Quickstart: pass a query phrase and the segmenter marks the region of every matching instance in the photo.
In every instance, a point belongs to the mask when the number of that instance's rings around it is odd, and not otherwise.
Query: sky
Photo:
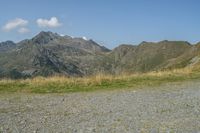
[[[12,40],[16,42],[25,39],[30,38],[42,31],[50,31],[58,33],[62,35],[68,35],[76,37],[86,37],[95,41],[109,48],[113,48],[121,44],[138,44],[143,41],[151,41],[155,42],[163,40],[181,40],[188,41],[191,43],[197,43],[200,39],[200,0],[0,0],[0,41]]]

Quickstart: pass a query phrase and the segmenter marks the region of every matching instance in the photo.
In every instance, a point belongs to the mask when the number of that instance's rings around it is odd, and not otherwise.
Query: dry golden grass
[[[16,80],[4,79],[0,80],[0,92],[7,92],[5,91],[12,92],[32,92],[41,93],[56,92],[54,93],[62,92],[66,92],[87,91],[103,89],[127,88],[133,88],[137,86],[146,85],[155,85],[163,83],[168,82],[180,81],[188,79],[195,79],[200,77],[199,74],[195,74],[194,72],[194,68],[190,67],[186,67],[188,68],[170,70],[162,71],[156,71],[145,73],[137,73],[131,74],[125,73],[117,75],[112,75],[104,74],[100,73],[92,76],[80,77],[67,77],[63,76],[43,77],[37,77],[30,79],[20,80]]]
[[[83,84],[87,85],[94,84],[100,84],[104,81],[112,82],[114,80],[126,80],[139,77],[152,76],[157,77],[161,77],[171,75],[188,75],[193,73],[193,69],[189,68],[185,68],[181,69],[177,69],[161,71],[154,71],[146,73],[134,73],[132,74],[124,73],[116,75],[105,74],[99,73],[95,75],[83,77],[72,77],[60,76],[42,77],[37,77],[29,79],[14,80],[10,79],[2,79],[1,78],[0,83],[10,83],[15,82],[26,83],[34,85],[44,84],[51,83],[59,83],[76,84]]]

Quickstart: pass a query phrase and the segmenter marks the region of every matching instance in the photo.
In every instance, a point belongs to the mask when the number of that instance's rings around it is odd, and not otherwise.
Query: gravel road
[[[200,133],[200,81],[189,81],[182,83],[173,83],[167,84],[157,87],[150,87],[134,89],[129,89],[109,91],[101,91],[82,93],[58,94],[0,94],[0,133],[8,133],[12,132],[21,133],[86,133],[144,133],[163,133]]]

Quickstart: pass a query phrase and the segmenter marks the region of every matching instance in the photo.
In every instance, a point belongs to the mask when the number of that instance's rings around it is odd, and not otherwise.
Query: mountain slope
[[[196,43],[198,44],[192,46],[191,48],[187,50],[182,54],[176,58],[173,59],[168,61],[165,65],[166,68],[172,68],[170,69],[179,68],[188,67],[192,66],[199,65],[200,61],[200,43]]]
[[[79,38],[62,37],[56,33],[48,32],[42,32],[29,40],[25,40],[20,42],[16,44],[15,43],[16,47],[9,51],[9,50],[4,48],[0,54],[0,64],[2,71],[4,70],[6,74],[4,75],[9,75],[10,71],[15,70],[23,75],[30,76],[35,76],[39,75],[46,76],[57,74],[62,74],[70,76],[80,76],[94,73],[98,67],[94,68],[96,63],[96,59],[104,57],[103,53],[109,51],[108,49],[99,45],[91,40],[86,40]],[[87,71],[86,67],[88,67],[92,69]],[[7,42],[7,46],[9,49],[10,44]]]
[[[0,43],[0,77],[10,77],[15,78],[39,76],[61,75],[72,76],[81,76],[90,75],[98,73],[102,73],[118,74],[124,72],[130,73],[133,72],[145,72],[157,70],[170,69],[186,67],[193,66],[199,64],[200,60],[200,43],[192,45],[187,42],[183,41],[167,41],[167,40],[155,43],[156,42],[143,42],[138,45],[130,45],[124,44],[117,47],[111,51],[105,47],[101,46],[92,40],[86,40],[82,38],[73,38],[69,36],[60,36],[59,34],[50,32],[41,32],[31,39],[27,39],[20,42],[16,43],[9,41]]]
[[[125,45],[120,46],[112,51],[111,54],[112,57],[115,58],[115,65],[117,70],[122,71],[135,71],[144,72],[158,69],[163,68],[168,60],[175,58],[185,53],[188,49],[192,48],[192,44],[191,46],[188,42],[178,41],[162,41],[157,43],[147,42],[143,42],[137,46],[130,46],[132,45],[124,46]],[[115,56],[122,53],[126,53],[121,57],[119,58]],[[126,51],[123,50],[126,49]]]

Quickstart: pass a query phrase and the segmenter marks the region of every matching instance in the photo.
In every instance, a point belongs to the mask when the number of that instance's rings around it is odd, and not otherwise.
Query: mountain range
[[[195,44],[191,44],[185,41],[168,41],[166,40],[158,42],[143,42],[137,45],[124,44],[120,45],[112,50],[100,45],[92,40],[87,40],[84,38],[75,38],[68,36],[62,36],[56,33],[42,31],[31,39],[27,39],[17,43],[10,41],[0,43],[0,78],[22,78],[40,76],[65,75],[68,76],[85,76],[100,73],[118,74],[123,73],[145,72],[152,71],[187,67],[197,65],[200,63],[200,43]]]

